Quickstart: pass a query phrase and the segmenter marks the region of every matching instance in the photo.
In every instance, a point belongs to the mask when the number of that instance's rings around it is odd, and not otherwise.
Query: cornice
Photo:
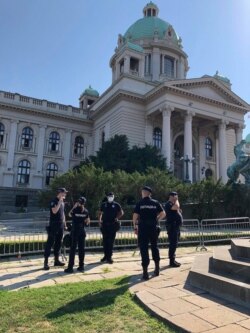
[[[113,95],[108,99],[99,107],[91,114],[91,119],[95,119],[98,114],[99,116],[99,114],[101,110],[101,114],[118,102],[122,100],[131,101],[140,104],[144,104],[144,97],[141,95],[130,92],[120,89],[119,90],[118,89],[114,95]]]
[[[14,111],[25,112],[31,114],[35,114],[41,116],[45,116],[48,118],[58,119],[59,118],[63,120],[65,120],[73,122],[77,121],[78,123],[79,121],[81,122],[89,124],[92,124],[92,120],[88,119],[82,119],[78,117],[74,117],[73,115],[64,115],[56,113],[52,113],[44,110],[39,109],[35,109],[26,107],[22,107],[14,104],[2,103],[4,102],[0,101],[0,109],[5,109]]]

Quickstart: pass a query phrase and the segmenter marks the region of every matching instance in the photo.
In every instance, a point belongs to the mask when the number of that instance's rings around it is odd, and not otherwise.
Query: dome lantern
[[[158,5],[155,5],[152,1],[146,5],[143,10],[144,17],[157,17],[159,12],[159,10],[157,6]]]

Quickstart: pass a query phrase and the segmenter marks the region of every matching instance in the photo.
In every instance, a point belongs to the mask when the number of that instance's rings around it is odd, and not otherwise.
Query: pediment
[[[190,79],[183,80],[167,83],[170,85],[191,93],[195,95],[214,100],[220,102],[224,103],[228,103],[245,108],[249,108],[249,104],[247,103],[234,93],[222,83],[220,83],[217,79],[210,77],[212,78]]]

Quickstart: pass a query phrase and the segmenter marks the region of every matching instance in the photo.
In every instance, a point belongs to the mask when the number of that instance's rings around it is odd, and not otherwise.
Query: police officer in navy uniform
[[[86,239],[85,225],[89,225],[90,221],[88,210],[84,207],[86,202],[86,197],[80,197],[75,204],[69,213],[69,216],[72,217],[71,243],[69,259],[68,268],[64,270],[66,274],[67,273],[73,273],[73,268],[75,259],[76,249],[78,245],[79,266],[77,270],[84,273],[84,268],[85,246],[85,237]]]
[[[101,260],[101,262],[107,262],[112,265],[113,261],[112,257],[113,253],[113,247],[117,230],[117,226],[118,220],[122,217],[124,213],[119,203],[114,201],[114,193],[110,192],[107,196],[107,201],[103,201],[99,210],[98,218],[99,220],[99,226],[100,226],[103,238],[103,242],[104,256]]]
[[[66,264],[59,260],[59,253],[61,248],[64,228],[66,228],[66,223],[64,209],[64,200],[68,191],[64,188],[57,188],[57,196],[50,203],[50,219],[48,229],[48,238],[45,246],[44,257],[44,270],[49,270],[50,268],[48,264],[48,259],[50,255],[52,246],[54,245],[54,266],[63,266]]]
[[[170,192],[169,195],[169,199],[166,204],[165,206],[166,216],[166,227],[168,235],[169,245],[169,263],[171,267],[179,267],[181,264],[175,260],[176,254],[176,249],[178,245],[178,241],[180,236],[180,226],[182,225],[183,221],[177,192]]]
[[[151,198],[152,190],[149,186],[144,186],[142,189],[142,198],[136,205],[133,215],[133,223],[136,235],[138,233],[138,240],[142,261],[143,274],[142,278],[145,280],[149,280],[148,270],[148,266],[150,262],[149,255],[149,242],[151,245],[152,257],[155,263],[154,275],[157,276],[159,275],[160,266],[159,268],[160,256],[158,246],[158,231],[157,229],[158,221],[163,219],[165,216],[165,212],[162,206],[158,201]]]

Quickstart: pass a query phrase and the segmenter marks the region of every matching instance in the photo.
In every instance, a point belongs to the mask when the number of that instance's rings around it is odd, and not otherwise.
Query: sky
[[[112,77],[109,62],[117,45],[118,33],[124,35],[126,31],[134,22],[143,17],[142,9],[150,0],[0,0],[0,90],[7,91],[63,104],[77,106],[80,95],[90,85],[101,94],[110,86]],[[187,53],[190,68],[186,78],[196,78],[206,75],[214,75],[218,69],[220,74],[229,78],[232,84],[232,91],[250,104],[250,0],[153,0],[159,8],[159,17],[171,24],[177,33],[182,38],[183,50]],[[245,116],[246,127],[243,133],[244,138],[250,131],[250,114]]]

